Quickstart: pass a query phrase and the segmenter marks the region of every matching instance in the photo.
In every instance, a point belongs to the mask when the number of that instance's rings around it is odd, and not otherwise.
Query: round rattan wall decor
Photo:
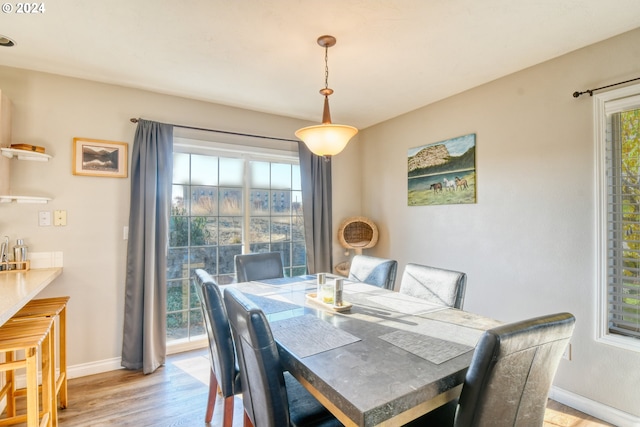
[[[343,221],[338,231],[338,238],[340,243],[344,248],[353,249],[360,253],[362,249],[374,247],[378,240],[378,228],[372,221],[367,218],[359,216],[360,217],[350,217]]]

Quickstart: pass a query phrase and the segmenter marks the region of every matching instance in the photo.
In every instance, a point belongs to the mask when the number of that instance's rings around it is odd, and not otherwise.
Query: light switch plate
[[[38,215],[38,222],[39,226],[51,226],[51,211],[40,211]]]

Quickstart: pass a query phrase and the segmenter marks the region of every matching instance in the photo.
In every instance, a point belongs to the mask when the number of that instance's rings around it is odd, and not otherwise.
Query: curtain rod
[[[187,129],[206,131],[225,134],[231,135],[242,136],[257,138],[275,140],[279,141],[292,142],[298,142],[298,140],[266,136],[260,135],[241,133],[237,132],[212,129],[183,125],[168,123],[172,126]],[[129,120],[133,123],[138,123],[138,118],[132,118]]]
[[[638,80],[640,80],[640,76],[639,78],[636,78],[621,82],[593,89],[589,89],[582,92],[577,91],[573,93],[573,98],[577,98],[583,94],[587,93],[591,96],[593,96],[593,92],[596,91],[607,88],[627,83]]]

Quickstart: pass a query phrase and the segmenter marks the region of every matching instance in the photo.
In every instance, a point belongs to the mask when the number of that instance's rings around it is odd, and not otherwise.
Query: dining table
[[[421,299],[360,282],[343,279],[343,305],[338,307],[318,299],[316,274],[229,284],[241,291],[265,313],[277,344],[283,369],[288,371],[346,426],[398,426],[413,420],[458,397],[477,342],[484,331],[500,324],[494,319],[453,308],[433,304]],[[326,273],[326,282],[331,283],[338,277]]]

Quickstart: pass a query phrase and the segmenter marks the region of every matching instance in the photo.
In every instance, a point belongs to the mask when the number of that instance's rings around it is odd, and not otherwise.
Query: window
[[[282,253],[286,276],[306,274],[306,264],[300,176],[297,153],[275,156],[246,147],[246,151],[238,151],[237,146],[231,151],[199,148],[174,144],[174,162],[167,276],[167,342],[188,342],[203,338],[205,333],[200,308],[191,279],[198,268],[204,269],[220,284],[227,284],[235,280],[234,256],[240,253],[278,251]]]
[[[597,337],[600,341],[630,349],[640,350],[640,84],[595,96],[595,116],[596,122],[598,194],[597,218],[599,227],[598,240],[599,324]]]

